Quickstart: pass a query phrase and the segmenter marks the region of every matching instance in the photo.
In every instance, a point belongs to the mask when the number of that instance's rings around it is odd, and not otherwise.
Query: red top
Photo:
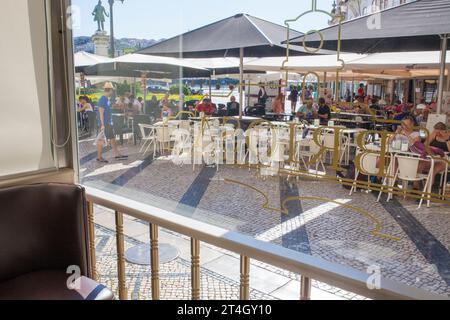
[[[212,104],[210,103],[202,103],[198,105],[196,109],[198,113],[204,112],[205,114],[210,115],[214,113],[214,108]]]
[[[363,88],[359,88],[358,91],[358,96],[360,97],[364,97],[365,96],[365,92]]]

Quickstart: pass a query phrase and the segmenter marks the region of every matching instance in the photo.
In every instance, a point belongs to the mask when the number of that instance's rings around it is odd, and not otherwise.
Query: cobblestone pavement
[[[382,276],[437,293],[450,296],[450,237],[448,232],[450,224],[450,206],[434,204],[429,208],[424,207],[419,211],[415,202],[411,200],[395,199],[388,203],[383,199],[379,204],[372,193],[358,192],[351,196],[348,191],[338,185],[324,181],[283,177],[270,177],[263,179],[252,169],[221,166],[217,172],[215,168],[184,166],[177,166],[163,157],[142,156],[139,152],[139,147],[126,140],[122,151],[131,157],[126,161],[100,164],[95,161],[93,140],[80,142],[82,182],[86,185],[104,189],[129,198],[154,205],[215,225],[321,258],[366,272],[371,268],[379,268]],[[214,248],[207,248],[215,259],[202,265],[202,286],[209,285],[212,289],[214,297],[237,298],[239,278],[228,274],[220,265],[228,266],[238,261],[237,256]],[[256,298],[298,298],[298,276],[254,261],[255,269],[261,272],[261,277],[273,280],[271,284],[262,285],[255,280],[252,293]],[[172,278],[176,290],[163,285],[168,291],[166,298],[188,298],[189,279],[186,275]],[[129,275],[130,283],[139,283],[144,297],[148,297],[149,287],[148,270],[129,264],[130,270],[135,270]],[[335,298],[360,299],[355,295],[323,284],[313,283],[323,299],[327,292]],[[184,260],[180,258],[164,267],[167,273],[189,274],[189,255]],[[106,268],[115,268],[115,260],[106,254],[103,260],[99,260],[99,265]],[[108,228],[107,212],[99,213],[100,225]],[[144,229],[135,241],[145,241],[149,238]],[[110,231],[98,228],[97,233],[104,236]],[[171,234],[180,241],[189,241],[181,236]],[[105,158],[112,158],[111,151],[106,151]],[[112,250],[111,245],[104,248],[107,252]],[[108,229],[115,230],[112,223]],[[106,275],[112,275],[113,269]]]

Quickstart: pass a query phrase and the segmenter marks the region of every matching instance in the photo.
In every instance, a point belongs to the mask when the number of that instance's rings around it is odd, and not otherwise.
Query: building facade
[[[336,5],[335,9],[333,9],[343,13],[345,17],[345,21],[353,19],[362,16],[367,15],[380,10],[384,10],[389,8],[403,4],[414,1],[415,0],[340,0]],[[342,8],[346,5],[346,9]]]

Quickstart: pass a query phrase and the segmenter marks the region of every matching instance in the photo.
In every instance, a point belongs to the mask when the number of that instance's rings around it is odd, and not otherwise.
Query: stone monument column
[[[97,55],[108,57],[109,55],[109,44],[110,42],[109,37],[106,32],[107,31],[97,31],[92,37],[92,41],[94,44],[94,53]]]

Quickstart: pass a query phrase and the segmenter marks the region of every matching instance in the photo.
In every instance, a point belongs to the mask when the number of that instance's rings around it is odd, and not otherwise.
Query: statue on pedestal
[[[106,31],[104,29],[105,16],[108,17],[109,17],[109,15],[106,11],[104,7],[102,6],[102,2],[103,1],[99,0],[98,4],[97,4],[92,13],[92,14],[94,17],[94,21],[97,22],[98,26],[98,28],[97,32],[102,32]]]

